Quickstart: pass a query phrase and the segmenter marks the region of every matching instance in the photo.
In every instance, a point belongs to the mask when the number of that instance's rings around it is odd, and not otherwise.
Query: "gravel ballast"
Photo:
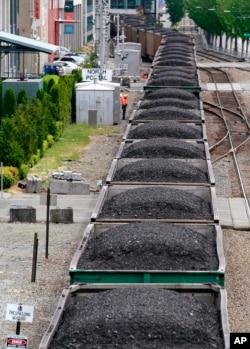
[[[187,158],[200,159],[205,159],[205,148],[199,148],[197,145],[177,139],[173,138],[154,138],[140,141],[136,141],[132,144],[127,147],[125,147],[121,155],[122,158],[179,158],[183,159]]]
[[[187,227],[157,222],[123,224],[107,230],[96,236],[89,241],[86,249],[82,254],[77,265],[77,269],[138,270],[218,270],[218,261],[216,249],[216,241]]]
[[[169,138],[190,139],[201,139],[202,135],[201,126],[199,125],[192,125],[183,123],[173,120],[165,121],[163,120],[147,122],[148,123],[141,124],[130,130],[127,137],[129,139],[142,139],[159,138],[163,138],[165,137]]]
[[[155,219],[192,220],[212,220],[211,204],[198,196],[184,190],[162,187],[151,186],[147,187],[126,190],[113,196],[108,200],[104,202],[99,218],[111,218],[145,219]]]
[[[114,181],[143,182],[171,182],[182,183],[180,182],[189,183],[208,183],[208,178],[207,173],[196,167],[186,162],[169,159],[163,159],[160,158],[156,159],[150,159],[142,160],[128,164],[117,170],[114,175],[113,179]]]
[[[220,331],[219,312],[191,296],[168,290],[160,289],[125,288],[104,291],[87,297],[68,307],[64,313],[62,324],[49,348],[50,349],[87,349],[113,349],[117,348],[126,349],[147,349],[151,348],[160,349],[223,349],[224,342]]]

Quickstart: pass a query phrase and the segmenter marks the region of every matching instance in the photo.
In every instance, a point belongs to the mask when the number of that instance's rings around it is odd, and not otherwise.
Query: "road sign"
[[[244,33],[244,35],[243,33],[244,37],[250,38],[250,33]]]
[[[19,304],[7,304],[6,319],[7,320],[9,321],[32,322],[33,320],[34,307],[32,306],[25,305]]]
[[[94,81],[95,78],[99,78],[100,73],[100,69],[98,68],[86,68],[82,69],[82,77],[83,81]],[[112,81],[112,69],[103,69],[102,74],[102,80],[108,81]]]
[[[8,335],[7,340],[7,344],[6,348],[9,349],[11,348],[26,349],[27,347],[28,338],[26,336],[14,335]]]

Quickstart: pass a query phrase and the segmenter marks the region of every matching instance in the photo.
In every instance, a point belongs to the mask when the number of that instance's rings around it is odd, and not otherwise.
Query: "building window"
[[[87,19],[87,31],[89,31],[93,30],[93,16],[88,16]]]
[[[93,0],[87,0],[87,12],[93,12]]]
[[[127,0],[111,0],[110,7],[112,9],[126,9],[127,7]]]
[[[93,41],[93,34],[91,34],[87,36],[87,42],[89,42]]]

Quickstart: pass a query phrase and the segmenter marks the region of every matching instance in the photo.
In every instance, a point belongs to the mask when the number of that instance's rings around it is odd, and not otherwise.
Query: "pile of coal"
[[[216,249],[216,241],[194,230],[184,226],[168,224],[159,222],[142,222],[140,223],[123,224],[107,230],[94,237],[88,242],[86,250],[82,254],[76,269],[121,270],[184,270],[188,271],[197,270],[218,270],[218,261]]]
[[[171,59],[167,60],[163,59],[162,61],[154,62],[154,67],[157,66],[193,66],[194,64],[194,62],[189,60],[182,59],[178,58],[180,59]],[[172,85],[175,86],[177,85]]]
[[[125,147],[121,155],[122,158],[180,158],[184,159],[188,158],[199,159],[205,159],[206,156],[205,152],[205,148],[201,148],[197,145],[186,141],[173,138],[154,138],[140,141],[136,141],[127,147]]]
[[[115,218],[120,219],[124,218],[129,219],[151,219],[196,220],[212,220],[212,213],[211,204],[200,197],[191,193],[191,192],[184,190],[155,186],[146,187],[126,190],[113,196],[104,202],[103,206],[99,215],[100,218]]]
[[[140,104],[140,108],[145,109],[154,108],[160,106],[172,106],[185,109],[200,109],[200,105],[199,101],[190,101],[184,100],[177,98],[163,98],[149,99],[143,98],[143,99]]]
[[[156,159],[146,159],[134,162],[127,164],[116,171],[113,178],[114,181],[123,182],[123,181],[130,182],[162,182],[185,183],[208,183],[208,178],[207,173],[189,163],[181,161],[171,159],[164,159],[158,158]]]
[[[168,138],[191,139],[202,139],[202,130],[200,125],[190,125],[176,121],[172,120],[166,121],[156,121],[152,121],[147,123],[141,124],[130,130],[127,137],[129,139],[140,139],[161,138],[168,137]]]
[[[187,87],[194,86],[198,86],[198,82],[197,78],[194,78],[190,79],[186,77],[179,75],[171,76],[166,76],[148,79],[147,84],[147,86],[176,86],[174,87],[180,86]],[[180,61],[176,60],[170,60],[166,62],[160,62],[156,64],[156,66],[161,65],[181,65]],[[189,65],[187,61],[183,61],[182,65]]]
[[[201,116],[199,112],[191,110],[187,110],[173,106],[161,106],[157,107],[148,109],[139,109],[135,112],[134,116],[134,120],[181,120],[185,121],[188,120],[193,121],[193,120],[197,121],[201,121]]]
[[[160,88],[156,90],[149,90],[145,91],[144,98],[148,99],[169,98],[176,98],[189,101],[195,101],[199,100],[197,96],[191,92],[182,89],[174,88]],[[168,70],[165,74],[168,76],[169,72]],[[156,75],[154,72],[153,76],[158,76],[157,72]],[[164,71],[163,72],[158,75],[164,75]]]
[[[97,292],[83,298],[65,309],[61,324],[56,333],[48,349],[87,349],[129,349],[200,349],[224,349],[224,341],[221,335],[220,320],[220,315],[218,311],[190,295],[165,289],[149,288],[123,288]]]
[[[173,77],[181,77],[187,79],[196,79],[197,81],[197,76],[196,74],[192,72],[188,72],[185,70],[179,70],[166,69],[166,67],[163,68],[165,69],[158,72],[159,69],[160,71],[160,68],[154,70],[150,75],[150,79],[152,78],[156,79],[157,78],[164,78],[172,76]],[[157,91],[156,89],[155,91]],[[185,91],[184,89],[183,91]],[[180,88],[179,89],[180,91]]]

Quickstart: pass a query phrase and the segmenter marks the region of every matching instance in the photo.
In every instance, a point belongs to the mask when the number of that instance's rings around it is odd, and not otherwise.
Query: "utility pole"
[[[99,50],[100,69],[99,80],[102,80],[103,76],[104,55],[103,35],[103,5],[102,0],[99,0],[99,23],[100,27]]]
[[[98,54],[99,60],[99,66],[100,70],[99,79],[102,80],[106,54],[107,48],[107,40],[108,36],[107,31],[108,26],[107,20],[107,16],[109,8],[109,5],[103,0],[97,0],[96,5],[96,10],[97,8],[96,15],[96,50]]]

